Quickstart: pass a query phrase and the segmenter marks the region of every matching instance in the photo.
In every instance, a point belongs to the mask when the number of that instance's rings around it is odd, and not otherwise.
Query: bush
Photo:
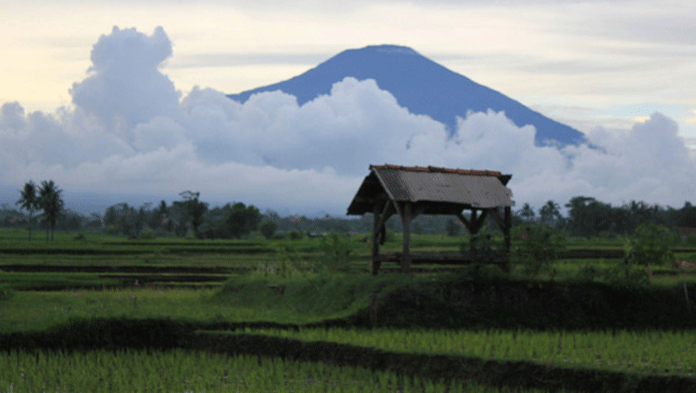
[[[304,237],[304,233],[301,231],[296,229],[289,232],[289,238],[292,240],[300,240]]]
[[[642,224],[636,230],[633,236],[628,239],[625,244],[626,257],[629,263],[646,267],[651,264],[663,265],[673,263],[675,259],[674,255],[671,250],[676,241],[676,235],[667,228],[661,225],[648,225]]]
[[[172,235],[171,232],[167,232],[165,229],[161,228],[157,228],[154,232],[154,236],[157,237],[169,237]]]
[[[104,231],[105,234],[110,235],[120,235],[122,232],[120,227],[114,224],[109,225],[105,226]]]
[[[395,233],[394,231],[389,229],[385,229],[384,236],[384,241],[385,243],[392,242],[395,240]]]
[[[281,246],[276,251],[276,255],[274,259],[263,262],[258,266],[257,271],[266,277],[271,276],[279,276],[283,278],[291,277],[293,274],[298,272],[304,275],[304,271],[306,270],[307,264],[295,249],[283,246]]]
[[[634,264],[627,258],[619,263],[613,268],[607,270],[605,276],[606,282],[612,285],[617,286],[631,288],[645,287],[649,284],[650,274],[646,267],[638,266]]]
[[[259,229],[263,236],[267,239],[271,239],[273,236],[277,228],[278,224],[274,221],[268,221],[261,225]]]
[[[519,239],[510,252],[510,262],[522,265],[527,276],[532,278],[549,269],[552,264],[560,257],[565,249],[565,238],[560,234],[543,225],[527,225],[514,228],[512,235],[514,239]]]
[[[350,260],[350,255],[352,251],[349,241],[344,237],[332,232],[327,236],[322,238],[320,247],[323,255],[317,258],[313,265],[313,271],[321,276],[322,279],[327,279],[331,277],[340,270],[345,269],[349,266]]]
[[[684,244],[690,246],[696,246],[696,234],[691,234],[689,235],[683,239]]]
[[[648,268],[651,264],[661,265],[673,263],[675,258],[670,248],[676,243],[677,238],[675,234],[667,228],[661,225],[650,225],[642,224],[635,230],[634,235],[626,240],[625,245],[626,258],[622,260],[613,268],[608,270],[606,278],[610,284],[632,287],[643,287],[649,283],[650,275]]]
[[[592,282],[604,275],[604,270],[596,265],[586,265],[577,272],[576,278],[582,282]]]
[[[490,263],[499,258],[504,256],[504,251],[503,246],[500,242],[495,240],[489,232],[483,230],[478,233],[471,235],[467,241],[461,244],[460,249],[463,255],[467,255],[476,263]]]
[[[155,238],[155,232],[152,230],[142,230],[139,235],[139,239],[144,240],[151,240]]]

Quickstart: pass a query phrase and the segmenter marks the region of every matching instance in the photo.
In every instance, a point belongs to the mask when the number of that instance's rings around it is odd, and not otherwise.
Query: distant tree
[[[278,225],[276,221],[267,221],[261,225],[259,229],[263,236],[267,239],[268,239],[272,238],[276,230]]]
[[[522,208],[519,212],[519,215],[525,223],[530,223],[534,221],[535,219],[535,213],[534,211],[528,203],[525,203]]]
[[[156,225],[166,231],[171,231],[171,220],[168,219],[168,208],[165,200],[161,200],[159,205],[156,211],[157,222],[159,223]]]
[[[61,220],[57,223],[56,228],[60,230],[75,231],[82,229],[83,225],[87,218],[76,212],[69,209],[62,210],[62,215]]]
[[[32,229],[33,215],[36,210],[40,208],[39,204],[39,200],[36,193],[37,193],[36,186],[34,182],[30,180],[29,182],[25,183],[24,188],[20,192],[21,197],[16,203],[22,209],[26,209],[29,213],[29,241],[33,240],[32,239]]]
[[[104,216],[104,225],[106,226],[115,225],[117,224],[118,216],[116,211],[116,207],[117,206],[113,205],[108,207],[105,211]]]
[[[100,229],[102,226],[102,218],[100,214],[93,211],[90,215],[86,224],[86,229]]]
[[[134,227],[135,231],[134,235],[139,237],[140,233],[144,228],[144,227],[147,222],[147,210],[149,209],[150,203],[142,204],[135,216],[135,223]]]
[[[274,221],[279,222],[281,219],[280,215],[275,211],[273,210],[267,209],[264,215],[266,219],[267,219],[270,221]]]
[[[118,217],[118,223],[122,234],[129,236],[134,235],[135,219],[135,209],[126,203],[122,203],[117,205]]]
[[[608,204],[599,201],[591,197],[578,196],[573,198],[565,205],[568,209],[568,212],[571,230],[574,235],[587,237],[596,236],[599,232],[612,230],[615,226],[615,218],[614,209]]]
[[[62,210],[64,205],[64,201],[61,197],[62,190],[58,188],[52,180],[47,181],[42,181],[39,191],[39,205],[43,212],[43,217],[47,226],[47,242],[49,239],[49,230],[51,240],[53,240],[53,236],[56,223],[62,216]]]
[[[251,231],[256,230],[261,221],[262,217],[260,211],[255,206],[251,205],[247,207],[244,203],[238,202],[233,205],[223,220],[230,230],[232,237],[239,238],[250,235]]]
[[[558,222],[563,219],[563,218],[559,210],[560,206],[550,199],[545,205],[541,207],[539,211],[540,223],[547,226],[552,228],[555,227]]]
[[[688,200],[681,209],[676,210],[675,219],[673,219],[674,225],[682,227],[696,227],[696,206],[693,206]]]
[[[179,194],[184,200],[179,202],[175,202],[175,204],[179,204],[184,207],[188,215],[188,219],[194,231],[194,236],[198,237],[198,229],[202,222],[202,218],[204,214],[208,209],[208,203],[199,201],[200,193],[187,190]]]

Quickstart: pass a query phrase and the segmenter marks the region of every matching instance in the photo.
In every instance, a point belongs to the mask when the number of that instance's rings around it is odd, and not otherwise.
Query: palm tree
[[[540,219],[541,223],[546,225],[550,227],[554,227],[554,223],[559,223],[563,216],[560,213],[560,206],[550,199],[545,205],[541,207],[539,211]]]
[[[58,188],[52,180],[48,181],[42,181],[39,191],[39,205],[43,212],[43,216],[47,226],[47,242],[49,239],[49,229],[52,241],[56,221],[62,217],[62,210],[64,203],[60,195],[62,190]]]
[[[21,198],[16,202],[17,205],[21,205],[20,208],[25,209],[29,212],[29,241],[33,240],[32,239],[32,224],[34,211],[39,208],[39,201],[36,194],[36,186],[34,182],[30,180],[30,181],[24,184],[24,189],[20,191]]]

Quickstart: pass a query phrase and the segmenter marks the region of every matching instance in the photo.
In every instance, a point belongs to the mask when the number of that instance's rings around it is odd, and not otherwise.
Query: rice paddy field
[[[229,356],[181,350],[164,352],[125,351],[119,352],[96,351],[86,352],[20,352],[0,353],[0,393],[27,392],[97,392],[101,391],[130,393],[135,392],[271,392],[390,392],[457,393],[461,392],[484,393],[511,392],[506,388],[499,389],[483,386],[471,381],[434,381],[413,377],[407,377],[388,372],[377,372],[358,367],[348,368],[316,363],[287,361],[277,358],[261,358],[250,356]],[[543,389],[514,390],[520,393],[543,393]]]
[[[351,252],[337,272],[319,269],[314,261],[323,255],[321,239],[265,240],[258,233],[243,241],[176,239],[127,240],[91,232],[78,239],[75,234],[56,233],[56,241],[47,243],[38,236],[28,243],[25,231],[0,229],[0,345],[0,387],[0,392],[158,391],[209,392],[506,392],[594,391],[569,379],[567,384],[530,376],[507,386],[505,380],[520,365],[541,365],[547,369],[576,371],[585,378],[619,378],[622,392],[645,391],[643,383],[664,384],[664,391],[696,391],[696,309],[696,271],[654,266],[650,288],[616,290],[601,283],[601,272],[615,265],[623,245],[622,240],[571,240],[566,257],[556,262],[552,270],[531,282],[488,277],[479,282],[466,277],[472,271],[459,266],[415,265],[411,276],[402,276],[396,263],[382,263],[383,273],[375,278],[368,275],[371,246],[363,241],[364,233],[345,238]],[[378,350],[385,356],[415,355],[462,361],[477,359],[493,368],[486,378],[430,377],[426,374],[365,367],[359,359],[341,365],[254,353],[216,352],[195,347],[192,334],[249,337],[251,347],[264,345],[264,339],[286,339],[272,343],[309,343],[304,356],[326,343]],[[146,330],[149,322],[184,326],[184,336],[168,350],[148,346],[115,348],[100,344],[99,337],[132,332],[115,332],[120,328],[70,333],[70,339],[59,337],[76,326],[91,329],[90,321],[141,321]],[[547,297],[561,296],[566,303],[579,294],[577,310],[596,318],[591,323],[615,328],[559,329],[553,317],[566,306]],[[433,235],[412,235],[412,252],[458,252],[462,239]],[[636,328],[618,321],[622,302],[632,315],[640,314],[642,305],[630,303],[632,297],[651,301],[646,317],[636,316]],[[579,292],[578,275],[590,265],[598,274],[588,295]],[[549,320],[549,329],[530,328],[524,324],[538,315]],[[396,233],[383,249],[385,253],[401,251],[401,238]],[[696,249],[679,249],[676,258],[696,263]],[[613,303],[603,297],[606,293],[623,297]],[[437,327],[438,320],[462,325]],[[19,336],[28,348],[11,344]],[[451,318],[454,312],[477,319]],[[80,343],[81,337],[89,337],[89,344]],[[518,277],[514,265],[510,277]]]
[[[575,332],[548,332],[527,330],[515,331],[488,330],[484,331],[454,330],[424,331],[419,330],[381,329],[373,330],[332,328],[328,329],[301,329],[297,331],[274,329],[246,329],[235,333],[238,334],[251,334],[289,338],[307,341],[320,341],[341,343],[407,353],[460,355],[470,357],[519,361],[527,360],[554,366],[591,368],[654,375],[674,375],[693,376],[696,365],[696,331],[665,332],[661,331]]]

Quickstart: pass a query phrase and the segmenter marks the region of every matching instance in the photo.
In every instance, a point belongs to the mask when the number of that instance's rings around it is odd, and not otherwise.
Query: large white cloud
[[[203,199],[217,203],[239,201],[291,213],[311,213],[321,211],[342,215],[371,164],[429,165],[498,170],[514,175],[510,185],[518,203],[528,202],[538,207],[550,198],[562,204],[574,196],[587,195],[615,204],[635,200],[679,206],[696,195],[696,165],[678,134],[676,122],[658,114],[620,135],[599,130],[588,136],[596,147],[535,147],[533,126],[517,127],[502,113],[471,113],[459,120],[457,133],[449,139],[443,125],[425,116],[417,116],[400,107],[392,95],[379,89],[375,82],[348,78],[334,85],[331,92],[299,107],[296,98],[281,92],[261,93],[241,104],[212,89],[195,88],[183,98],[161,68],[173,49],[165,31],[158,27],[150,37],[131,29],[114,28],[109,35],[100,37],[92,52],[92,64],[87,77],[72,86],[73,106],[50,113],[26,113],[19,103],[5,103],[0,110],[0,186],[18,190],[26,180],[52,179],[71,193],[100,193],[104,195],[150,195],[170,200],[185,189],[200,191]],[[3,201],[14,202],[16,195],[2,196]]]

